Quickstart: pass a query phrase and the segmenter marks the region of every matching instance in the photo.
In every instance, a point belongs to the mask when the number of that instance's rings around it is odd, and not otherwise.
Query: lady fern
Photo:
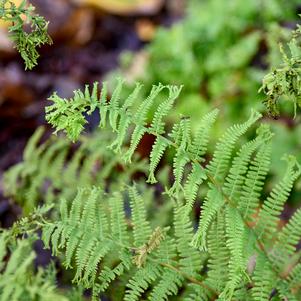
[[[237,300],[299,300],[301,296],[300,279],[301,275],[299,243],[301,226],[300,209],[283,226],[278,222],[295,183],[301,172],[301,167],[294,157],[286,155],[287,170],[282,179],[265,199],[263,192],[269,170],[272,134],[268,126],[264,124],[258,127],[255,135],[245,143],[239,141],[261,117],[260,113],[252,111],[248,120],[228,128],[216,144],[213,154],[208,151],[208,145],[212,146],[210,131],[218,115],[218,110],[213,110],[200,119],[198,131],[193,135],[190,117],[182,116],[173,126],[165,122],[181,92],[182,87],[158,84],[153,86],[147,96],[141,100],[142,85],[138,82],[127,98],[123,97],[124,80],[119,79],[110,96],[105,82],[100,90],[96,82],[91,90],[87,84],[84,91],[76,90],[72,99],[63,99],[55,93],[50,97],[52,104],[46,108],[46,119],[55,129],[55,134],[63,130],[72,142],[80,142],[75,146],[59,136],[40,143],[44,130],[38,129],[24,150],[24,161],[8,171],[5,176],[6,195],[14,196],[24,208],[26,216],[0,235],[0,300],[68,300],[56,292],[52,275],[44,270],[34,271],[33,266],[34,254],[31,243],[39,238],[35,233],[40,233],[45,246],[62,262],[65,269],[73,269],[73,284],[92,293],[92,300],[98,300],[103,295],[111,296],[115,300],[133,301],[138,300],[219,300],[224,301]],[[46,31],[48,25],[43,18],[32,14],[32,7],[25,7],[25,1],[18,8],[9,1],[0,1],[0,15],[14,23],[10,29],[28,68],[36,64],[37,54],[36,47],[50,41]],[[265,78],[263,88],[268,97],[267,103],[272,113],[280,96],[287,94],[294,97],[295,104],[299,102],[299,51],[296,40],[299,28],[289,46],[291,58],[283,51],[285,65]],[[136,152],[145,135],[153,135],[154,141],[148,156],[148,164],[137,159]],[[82,135],[89,117],[95,111],[99,111],[99,130],[91,135]],[[158,173],[159,165],[165,155],[172,162],[170,176],[163,184]],[[33,26],[33,32],[23,33],[22,13]],[[51,206],[39,208],[32,213],[33,208],[42,201]],[[192,208],[200,209],[200,215],[195,214]],[[147,183],[156,185],[153,191]],[[163,100],[156,106],[158,99]]]
[[[111,100],[107,100],[105,84],[99,94],[95,89],[95,84],[91,94],[76,92],[76,96],[70,100],[61,100],[57,94],[50,98],[55,103],[46,109],[48,121],[58,130],[64,130],[71,139],[76,139],[80,132],[76,121],[85,119],[85,114],[97,109],[100,113],[100,127],[110,127],[116,134],[118,143],[110,146],[128,162],[145,134],[151,134],[156,138],[149,156],[149,183],[156,183],[155,170],[167,149],[173,149],[173,170],[174,180],[171,187],[166,187],[166,193],[174,205],[173,231],[161,227],[151,230],[141,198],[134,188],[129,188],[131,213],[128,221],[126,207],[122,200],[122,194],[115,191],[107,204],[100,202],[96,208],[95,197],[90,209],[89,201],[84,205],[78,207],[79,214],[73,229],[82,224],[85,230],[74,230],[70,244],[63,234],[63,243],[59,244],[57,230],[66,228],[58,222],[57,226],[46,225],[47,241],[52,240],[52,248],[55,252],[61,247],[66,249],[67,262],[69,267],[73,255],[76,265],[76,274],[75,281],[82,283],[83,278],[92,280],[86,280],[85,285],[96,288],[95,295],[99,292],[99,288],[106,289],[109,285],[104,276],[96,277],[97,273],[104,275],[113,281],[120,277],[126,272],[124,296],[124,300],[138,300],[146,295],[151,300],[166,300],[171,293],[177,295],[181,287],[186,283],[183,300],[191,300],[192,296],[201,296],[202,300],[214,300],[218,295],[218,300],[266,300],[274,294],[282,298],[289,296],[298,296],[300,290],[293,291],[284,287],[284,282],[289,287],[296,280],[293,266],[289,271],[283,271],[285,264],[280,264],[277,258],[286,252],[279,247],[279,241],[287,241],[287,247],[293,251],[287,254],[285,263],[297,266],[298,260],[293,261],[298,235],[286,229],[290,223],[279,232],[277,223],[286,200],[301,170],[299,165],[293,157],[287,156],[287,173],[260,208],[260,195],[268,170],[270,159],[270,143],[273,135],[267,125],[260,126],[254,139],[242,145],[235,155],[234,151],[240,138],[261,116],[258,112],[252,112],[250,118],[244,123],[235,125],[227,129],[217,144],[211,160],[204,166],[204,158],[209,138],[209,132],[218,112],[214,111],[204,117],[196,136],[192,136],[189,118],[181,118],[169,132],[163,120],[181,89],[162,85],[154,86],[147,98],[143,100],[137,110],[132,107],[141,87],[139,83],[124,103],[119,96],[123,85],[120,79]],[[128,256],[126,260],[121,258],[116,266],[101,266],[98,273],[95,263],[89,267],[90,257],[104,259],[112,244],[118,244],[118,256]],[[193,229],[190,213],[200,187],[207,193],[202,205],[197,231]],[[148,122],[146,118],[154,99],[165,90],[168,90],[164,104],[166,111],[161,107]],[[104,220],[97,226],[86,220],[85,213],[89,208],[95,215],[111,214],[110,222]],[[101,224],[110,226],[107,230],[108,240],[93,231],[99,231]],[[173,256],[165,256],[167,243]],[[94,277],[83,276],[91,270],[95,271]],[[64,128],[66,111],[70,122]],[[297,224],[300,219],[293,217],[291,223]],[[93,254],[97,245],[99,257]],[[72,130],[72,121],[77,131]],[[62,112],[60,103],[64,103]],[[87,230],[90,224],[93,230]],[[254,215],[258,209],[260,214]],[[177,243],[173,247],[171,241]]]

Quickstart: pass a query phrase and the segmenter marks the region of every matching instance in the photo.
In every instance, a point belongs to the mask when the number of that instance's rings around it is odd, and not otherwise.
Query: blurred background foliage
[[[73,90],[103,79],[113,82],[120,75],[126,78],[128,91],[132,88],[135,80],[143,83],[147,92],[156,83],[184,85],[172,117],[180,115],[191,116],[193,130],[197,126],[200,116],[217,107],[221,112],[213,135],[216,140],[227,126],[246,119],[252,107],[264,113],[264,94],[258,92],[265,74],[282,61],[278,44],[288,42],[298,21],[301,8],[298,0],[256,0],[252,1],[236,0],[231,1],[215,0],[33,0],[32,3],[40,14],[50,21],[49,30],[55,45],[42,47],[38,66],[32,71],[25,73],[22,61],[14,51],[6,31],[7,24],[0,22],[0,146],[0,171],[2,179],[3,172],[22,159],[22,150],[35,129],[44,122],[44,109],[47,97],[54,90],[64,97],[70,97]],[[28,202],[29,195],[37,201],[44,192],[48,201],[61,191],[72,184],[58,181],[55,176],[67,157],[70,163],[77,149],[48,137],[50,132],[46,126],[46,134],[41,135],[43,144],[34,146],[40,149],[38,156],[13,167],[4,177],[7,184],[17,177],[19,186],[8,188],[4,197],[4,187],[1,183],[2,200],[0,207],[0,215],[5,219],[4,224],[9,224],[19,212],[13,205],[16,200],[27,213],[33,208]],[[282,174],[285,167],[279,160],[283,153],[295,154],[301,162],[301,143],[299,138],[301,133],[300,117],[292,118],[292,106],[284,105],[282,115],[276,121],[265,113],[263,121],[270,123],[275,134],[272,161],[271,185],[275,180],[274,173]],[[78,148],[83,152],[82,156],[87,156],[100,146],[83,140],[83,144]],[[295,192],[290,199],[292,207],[299,205],[301,182],[299,181]],[[146,137],[139,150],[141,156],[149,152],[152,137]],[[98,155],[104,155],[103,162],[111,161],[110,153],[101,150]],[[30,170],[30,162],[40,161],[40,166],[35,170]],[[53,173],[45,173],[42,168],[48,165],[53,166]],[[97,182],[98,177],[86,177],[90,185]],[[92,116],[92,125],[97,123],[97,116]],[[48,190],[47,181],[55,184]],[[61,158],[57,158],[58,150],[62,150]],[[94,162],[100,163],[96,153]],[[114,161],[118,169],[123,167]],[[34,177],[40,180],[33,182]]]

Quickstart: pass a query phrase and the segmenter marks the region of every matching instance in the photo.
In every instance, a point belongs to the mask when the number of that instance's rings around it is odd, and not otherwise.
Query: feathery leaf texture
[[[149,300],[167,300],[168,296],[177,294],[178,290],[185,284],[185,280],[192,281],[204,263],[206,256],[190,246],[189,242],[192,237],[192,229],[188,216],[183,214],[184,206],[178,209],[177,217],[183,216],[183,218],[175,218],[175,223],[174,227],[178,244],[176,249],[169,230],[158,227],[152,230],[147,220],[145,205],[135,186],[127,188],[130,197],[131,219],[126,218],[124,193],[115,191],[109,199],[99,188],[83,188],[79,189],[76,197],[73,201],[70,209],[66,208],[69,202],[62,200],[59,221],[45,222],[42,230],[42,238],[46,247],[50,247],[55,256],[62,252],[66,255],[64,265],[68,268],[73,267],[75,271],[74,282],[93,289],[93,294],[95,301],[100,293],[108,289],[111,283],[119,278],[130,275],[126,287],[124,300],[138,300],[143,293],[150,288]],[[114,253],[119,262],[111,262],[109,257]]]
[[[50,270],[39,268],[35,274],[34,269],[34,260],[36,256],[32,248],[32,239],[18,239],[15,241],[11,239],[11,233],[9,231],[3,231],[0,235],[0,265],[1,269],[0,278],[0,299],[4,301],[15,300],[26,301],[42,300],[49,301],[58,300],[67,301],[68,299],[56,291],[55,285],[50,274]],[[9,256],[9,259],[4,259]]]
[[[23,156],[23,161],[6,171],[4,175],[4,187],[5,195],[13,197],[22,206],[26,214],[30,212],[46,194],[46,203],[51,204],[58,198],[62,197],[67,198],[75,196],[74,187],[79,183],[84,186],[100,185],[101,182],[104,188],[109,178],[111,185],[118,182],[125,182],[129,181],[130,175],[136,172],[147,173],[147,167],[144,161],[139,161],[135,158],[131,168],[128,168],[126,172],[117,174],[116,169],[123,164],[123,160],[111,152],[107,147],[108,144],[111,140],[111,134],[103,131],[100,136],[97,132],[89,137],[81,137],[79,145],[74,149],[71,144],[61,137],[52,136],[42,143],[40,143],[42,137],[45,131],[44,127],[39,127],[26,145]]]
[[[298,242],[300,223],[299,212],[279,231],[277,222],[294,183],[300,174],[300,166],[292,156],[286,156],[287,171],[283,179],[272,191],[260,209],[261,192],[269,170],[272,134],[268,126],[263,124],[259,127],[253,140],[241,145],[237,142],[262,115],[253,111],[246,122],[228,128],[218,142],[211,160],[204,165],[211,128],[217,116],[216,110],[207,114],[200,122],[200,128],[194,137],[191,131],[189,118],[183,117],[169,130],[164,120],[180,92],[181,88],[159,85],[153,87],[149,95],[134,110],[141,87],[138,83],[124,103],[121,99],[122,80],[119,81],[111,99],[108,99],[105,83],[100,94],[96,90],[96,83],[91,96],[86,88],[84,98],[78,90],[71,100],[63,100],[56,95],[52,99],[55,103],[46,109],[48,121],[57,129],[65,131],[71,140],[76,140],[86,122],[85,115],[96,109],[100,111],[100,127],[110,127],[118,139],[109,146],[118,153],[122,152],[125,162],[130,161],[144,134],[151,134],[156,138],[149,156],[149,183],[156,183],[155,170],[169,147],[173,149],[173,170],[174,180],[171,187],[166,187],[167,196],[173,201],[173,233],[162,226],[152,229],[148,221],[146,207],[136,187],[129,188],[130,216],[122,198],[123,194],[115,190],[107,205],[102,202],[91,204],[93,212],[89,220],[98,220],[98,225],[108,225],[104,228],[88,222],[85,212],[89,208],[90,196],[78,210],[77,218],[67,219],[70,224],[61,226],[60,221],[54,226],[52,222],[43,230],[47,235],[45,242],[51,241],[53,251],[65,249],[67,266],[76,263],[75,281],[93,288],[95,295],[109,287],[111,282],[121,277],[125,284],[125,300],[138,300],[145,296],[150,300],[167,299],[172,294],[176,294],[188,282],[185,299],[190,300],[195,296],[210,300],[216,299],[229,301],[233,299],[266,300],[276,295],[282,298],[298,296],[300,290],[295,278],[299,275],[298,258],[295,247]],[[190,220],[191,210],[201,185],[206,195],[201,206],[201,214],[197,221]],[[148,119],[150,108],[158,94],[165,94],[166,100],[162,102],[152,118]],[[119,260],[113,265],[106,265],[106,257],[114,251]],[[288,263],[291,268],[286,271],[283,266]],[[66,216],[66,210],[62,209],[62,216]],[[69,231],[62,230],[72,225]],[[199,226],[194,229],[195,221]],[[93,228],[87,232],[87,227]]]
[[[29,6],[26,0],[22,0],[18,7],[13,1],[7,0],[0,0],[0,19],[1,19],[9,24],[8,30],[10,38],[14,43],[17,50],[23,59],[25,64],[25,69],[31,69],[36,66],[39,55],[37,48],[45,44],[52,44],[52,40],[47,32],[48,24],[44,18],[34,12],[35,8],[30,4]],[[29,24],[29,32],[24,28],[26,24]]]

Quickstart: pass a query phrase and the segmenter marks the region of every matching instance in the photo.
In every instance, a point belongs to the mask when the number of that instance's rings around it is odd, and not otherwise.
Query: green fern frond
[[[105,127],[107,117],[113,131],[117,131],[117,140],[111,144],[111,148],[117,151],[121,151],[122,144],[126,143],[127,132],[133,127],[133,131],[129,140],[130,145],[123,157],[126,162],[130,162],[133,154],[145,133],[154,134],[157,138],[151,152],[150,161],[150,171],[148,181],[152,183],[156,181],[154,174],[157,166],[168,146],[180,144],[178,150],[174,158],[174,166],[175,184],[173,188],[170,192],[179,191],[183,177],[184,167],[190,160],[190,156],[195,156],[199,153],[204,152],[208,137],[208,131],[215,118],[217,112],[215,111],[207,116],[202,122],[198,135],[203,134],[203,142],[194,143],[190,153],[189,147],[191,144],[190,122],[187,118],[182,119],[178,126],[178,139],[174,129],[171,134],[164,135],[164,123],[163,118],[168,112],[181,91],[181,87],[165,86],[162,85],[154,86],[148,96],[140,105],[136,111],[131,107],[140,90],[141,86],[138,84],[130,96],[126,99],[124,103],[120,103],[119,97],[115,96],[112,103],[105,100],[106,96],[106,87],[104,83],[98,105],[100,113],[100,126]],[[47,121],[56,128],[56,132],[64,130],[71,140],[76,140],[81,132],[86,121],[83,120],[85,113],[94,109],[96,107],[91,107],[90,100],[85,101],[84,97],[78,97],[79,93],[77,90],[74,97],[71,100],[61,99],[55,94],[49,99],[53,101],[53,105],[46,108]],[[147,126],[146,119],[152,104],[156,98],[164,89],[168,89],[169,93],[167,100],[163,102],[161,108],[157,110],[151,121],[150,126]],[[119,91],[122,86],[122,81],[119,80],[116,89]],[[119,95],[120,92],[113,91],[114,95]],[[204,125],[208,120],[208,126]],[[76,123],[80,123],[79,127]],[[74,126],[74,130],[70,129]],[[171,141],[168,137],[172,137]]]
[[[296,296],[295,292],[292,292],[289,286],[288,286],[286,281],[280,280],[277,284],[277,290],[279,293],[279,297],[283,300],[287,300],[298,301],[300,297],[300,295],[298,296]]]
[[[277,240],[274,245],[273,250],[278,261],[279,262],[285,263],[288,258],[293,255],[296,251],[296,247],[301,237],[301,209],[298,209],[290,219],[286,225],[280,231],[277,236]]]
[[[19,239],[15,240],[11,238],[11,233],[7,230],[0,233],[0,241],[1,245],[0,250],[0,265],[1,269],[0,278],[0,299],[4,301],[14,300],[27,301],[49,301],[58,300],[67,301],[68,299],[56,291],[55,284],[50,276],[48,271],[40,268],[35,274],[34,269],[34,260],[36,255],[32,249],[32,237],[29,239]]]
[[[125,216],[123,200],[121,193],[115,192],[111,198],[110,197],[111,213],[111,237],[119,243],[127,245],[129,238],[127,232],[127,225],[125,220]]]
[[[228,259],[230,256],[230,252],[227,246],[226,241],[225,217],[225,215],[221,212],[216,215],[216,216],[209,229],[208,236],[208,252],[210,255],[208,261],[208,282],[217,292],[221,293],[223,290],[228,279],[229,272]]]
[[[234,125],[228,129],[227,129],[225,133],[217,144],[215,151],[213,155],[213,158],[207,168],[213,178],[219,181],[223,180],[227,171],[229,167],[229,162],[231,158],[232,151],[234,147],[236,142],[242,134],[243,135],[260,117],[261,119],[261,115],[257,112],[252,111],[250,118],[244,123],[239,125]]]
[[[137,247],[143,245],[148,239],[151,233],[151,229],[148,221],[147,218],[144,201],[141,196],[142,195],[139,195],[137,190],[135,186],[131,186],[133,187],[129,187],[130,204],[131,208],[132,220],[133,225],[134,245]]]
[[[122,158],[113,153],[107,148],[107,144],[111,141],[111,133],[103,131],[102,134],[96,133],[88,137],[80,137],[80,144],[75,148],[61,137],[52,136],[40,145],[41,139],[44,133],[44,128],[40,127],[34,134],[29,141],[24,151],[22,162],[14,166],[4,173],[4,190],[6,195],[12,197],[21,205],[24,210],[25,214],[29,214],[41,199],[46,199],[46,203],[51,204],[57,204],[57,199],[62,198],[69,199],[75,196],[74,187],[79,183],[83,186],[101,185],[103,187],[107,188],[109,179],[110,186],[117,185],[117,182],[128,182],[131,175],[138,171],[143,173],[147,172],[146,161],[138,161],[138,155],[134,159],[134,164],[123,173],[116,173],[117,168],[124,165]]]
[[[123,84],[123,80],[120,78],[118,80],[116,88],[115,88],[109,103],[109,113],[110,111],[109,118],[109,122],[113,132],[116,132],[117,128],[118,110],[120,102],[120,96]],[[93,109],[94,108],[89,109],[92,111]]]
[[[45,44],[52,44],[51,37],[47,34],[48,24],[43,17],[34,12],[35,8],[30,4],[28,5],[26,0],[24,0],[17,6],[13,1],[7,0],[0,0],[0,19],[1,19],[9,24],[8,30],[11,40],[15,43],[15,47],[23,59],[25,64],[25,69],[31,69],[37,65],[37,59],[39,58],[39,54],[37,48]],[[29,32],[25,31],[25,25],[29,24]]]
[[[57,94],[53,94],[49,99],[54,103],[51,107],[46,107],[46,119],[50,124],[54,123],[58,126],[56,132],[65,129],[69,138],[73,141],[77,140],[80,134],[83,130],[86,123],[86,120],[84,116],[86,109],[83,105],[86,101],[84,95],[79,91],[75,91],[73,101],[69,103],[67,99],[61,99]]]
[[[189,217],[186,213],[185,207],[179,207],[175,209],[174,219],[175,235],[177,244],[177,248],[180,259],[179,262],[181,270],[186,274],[193,277],[197,277],[198,273],[202,269],[204,261],[207,257],[205,253],[200,252],[196,249],[191,246],[191,242],[193,238],[193,229]]]
[[[141,300],[141,296],[149,287],[159,276],[162,272],[162,270],[159,266],[155,266],[151,264],[149,264],[144,267],[138,270],[136,274],[129,281],[127,285],[127,288],[126,293],[124,297],[124,301],[137,301]]]
[[[184,189],[184,194],[185,198],[187,201],[186,205],[188,212],[190,211],[197,196],[197,193],[200,186],[207,178],[207,176],[205,170],[201,167],[199,163],[193,163],[191,171],[187,177],[186,184],[185,182]]]
[[[153,184],[157,182],[157,181],[154,174],[157,167],[163,155],[170,143],[166,138],[159,136],[158,136],[155,141],[150,154],[149,174],[149,176],[147,182]]]
[[[183,277],[174,271],[166,269],[162,272],[162,276],[160,282],[158,283],[150,294],[148,300],[155,301],[164,300],[168,300],[169,296],[173,296],[177,295],[180,286],[181,287],[182,286],[184,279]]]
[[[241,149],[237,155],[233,160],[232,165],[226,178],[224,185],[224,191],[228,197],[231,201],[233,205],[237,206],[238,203],[241,196],[242,189],[246,173],[248,169],[250,160],[252,155],[257,148],[262,145],[267,143],[267,141],[271,138],[271,134],[268,128],[263,126],[258,129],[258,134],[256,138],[249,142],[243,145]]]
[[[301,273],[301,263],[298,263],[291,271],[288,278],[288,281],[287,285],[292,292],[297,292],[300,297],[301,293],[300,281]]]
[[[284,156],[283,160],[287,161],[287,169],[284,177],[282,181],[278,184],[274,188],[270,195],[264,203],[262,208],[259,213],[259,220],[256,226],[256,230],[258,234],[259,238],[270,238],[274,235],[277,230],[277,223],[279,216],[283,209],[284,204],[287,200],[289,196],[291,190],[295,181],[299,176],[301,172],[300,166],[294,157],[290,156]]]
[[[122,146],[127,135],[128,128],[131,124],[131,121],[126,114],[128,109],[133,105],[133,103],[137,98],[142,87],[142,85],[138,83],[137,83],[135,88],[125,101],[121,109],[122,113],[120,114],[120,118],[116,129],[117,135],[116,139],[110,146],[110,148],[114,150],[116,152],[120,152],[121,150],[121,146]],[[106,119],[106,114],[102,113],[102,112],[100,107],[101,117],[101,122],[100,126],[102,126],[103,128],[102,121]]]
[[[193,301],[198,300],[207,301],[216,299],[217,296],[216,295],[212,293],[212,291],[206,288],[196,284],[190,284],[188,287],[189,291],[187,296],[182,299],[185,301]]]
[[[133,154],[142,138],[144,134],[148,132],[147,128],[144,126],[146,126],[146,122],[148,111],[150,110],[151,106],[155,99],[161,91],[165,88],[163,85],[159,84],[158,86],[153,86],[153,87],[149,95],[141,104],[138,108],[136,112],[133,116],[133,119],[137,125],[135,128],[131,137],[130,146],[128,150],[125,154],[125,162],[131,162],[131,159]]]
[[[107,202],[100,201],[103,195],[100,189],[96,188],[79,189],[77,196],[74,200],[70,209],[68,209],[68,201],[61,200],[61,216],[57,221],[44,223],[42,238],[46,246],[51,248],[53,253],[58,255],[62,253],[66,255],[64,264],[67,268],[74,267],[75,273],[73,281],[87,288],[91,288],[95,301],[99,294],[109,288],[111,283],[115,280],[125,278],[126,284],[125,300],[138,300],[146,290],[151,289],[149,296],[150,300],[156,300],[156,296],[162,296],[162,300],[175,293],[184,285],[184,279],[202,286],[203,284],[198,274],[208,255],[201,253],[189,245],[193,235],[193,230],[184,206],[178,209],[174,220],[175,240],[168,234],[169,230],[158,227],[152,230],[147,221],[145,205],[135,186],[129,188],[130,204],[131,210],[130,221],[126,217],[125,201],[123,197],[123,193],[115,191]],[[114,254],[114,262],[109,258]],[[168,277],[162,277],[167,273]]]
[[[183,288],[183,297],[200,296],[205,299],[216,298],[220,300],[244,299],[265,300],[269,298],[277,291],[277,296],[284,296],[286,291],[283,287],[283,283],[289,280],[290,271],[283,272],[281,265],[275,262],[275,242],[269,238],[276,237],[277,221],[294,182],[300,174],[300,166],[293,157],[287,157],[288,167],[285,177],[274,189],[271,195],[263,205],[258,217],[253,216],[259,206],[260,195],[269,166],[271,132],[267,126],[260,126],[255,138],[241,146],[237,154],[232,157],[239,139],[262,115],[252,111],[250,118],[244,123],[235,125],[227,129],[217,144],[212,158],[206,166],[202,166],[209,138],[209,131],[216,117],[217,111],[208,114],[204,119],[196,136],[192,136],[189,118],[184,117],[173,125],[171,132],[164,132],[167,128],[163,120],[174,101],[180,89],[172,97],[170,94],[163,106],[148,123],[147,117],[154,99],[167,87],[162,85],[154,86],[148,97],[144,100],[136,111],[131,107],[140,90],[139,84],[123,104],[119,96],[123,81],[119,81],[112,105],[102,94],[98,106],[101,116],[100,126],[106,126],[106,118],[112,131],[116,131],[118,142],[111,145],[114,150],[122,152],[125,161],[129,162],[144,134],[152,134],[155,138],[150,155],[148,182],[156,182],[155,174],[157,166],[168,148],[173,148],[173,170],[174,179],[171,188],[166,187],[167,194],[173,199],[174,217],[174,234],[160,226],[152,230],[148,221],[144,203],[135,188],[130,188],[130,215],[120,192],[116,191],[102,210],[105,225],[109,219],[110,226],[106,238],[102,241],[90,239],[79,231],[73,233],[77,241],[65,252],[70,261],[75,255],[77,274],[76,281],[81,283],[86,264],[91,261],[88,253],[93,255],[96,247],[101,255],[104,246],[108,246],[99,265],[103,270],[98,272],[95,264],[90,263],[94,268],[88,270],[85,285],[92,288],[96,294],[107,288],[110,282],[120,278],[126,285],[125,300],[136,300],[158,296],[164,299]],[[200,185],[204,185],[206,196],[201,206],[200,218],[195,221],[200,225],[195,233],[193,229],[190,210],[197,196]],[[127,253],[131,263],[126,266],[120,258],[113,264],[106,258],[114,247],[119,250],[113,254]],[[292,246],[296,244],[297,234],[289,238],[283,228],[285,240],[280,240]],[[84,115],[91,107],[88,100],[75,114]],[[292,248],[293,257],[287,256],[291,264],[296,264],[295,252]],[[187,290],[186,281],[201,288]],[[88,249],[76,257],[77,248],[82,249],[85,244]],[[68,128],[59,128],[60,122],[52,122],[53,126],[68,132]],[[64,119],[64,114],[55,109],[59,119]],[[165,280],[160,277],[161,273],[168,275]],[[285,279],[279,280],[279,274],[284,275]],[[104,285],[97,282],[104,278]],[[79,262],[81,256],[85,263]],[[72,107],[73,98],[68,106]],[[254,229],[255,218],[258,222]],[[82,225],[85,220],[80,217]],[[54,235],[54,245],[57,239]]]
[[[264,255],[259,254],[256,259],[256,267],[254,272],[254,276],[252,277],[254,282],[254,287],[250,290],[252,291],[252,295],[255,301],[269,300],[271,297],[277,281],[277,278],[271,267],[269,262],[266,259]]]
[[[192,207],[195,200],[196,199],[199,186],[207,179],[206,173],[199,163],[205,160],[201,157],[206,154],[208,141],[209,141],[209,133],[212,126],[216,119],[219,110],[214,110],[207,114],[201,119],[199,127],[195,136],[192,141],[191,145],[189,145],[189,151],[191,155],[192,162],[193,161],[191,170],[187,177],[186,182],[184,186],[184,194],[187,201],[187,206],[188,210]]]
[[[210,226],[215,217],[223,206],[224,204],[224,200],[223,196],[220,191],[216,187],[212,187],[209,191],[202,205],[201,217],[199,221],[199,226],[197,231],[193,238],[192,243],[195,247],[199,247],[202,250],[207,251],[207,233]]]
[[[240,199],[238,203],[238,207],[243,217],[247,221],[252,221],[255,213],[259,205],[260,194],[263,188],[264,182],[269,170],[271,151],[271,145],[268,141],[261,146],[256,155],[254,159],[251,160],[248,171],[245,178],[244,184],[242,188]]]
[[[225,286],[223,291],[220,296],[224,300],[231,300],[235,290],[241,282],[244,277],[246,266],[244,255],[244,240],[245,230],[244,223],[238,211],[232,207],[228,206],[226,209],[226,233],[227,239],[226,244],[230,252],[231,256],[229,262],[229,279]]]
[[[192,160],[196,160],[200,162],[202,161],[202,157],[206,154],[207,150],[207,146],[209,141],[209,136],[211,128],[215,121],[219,112],[217,109],[216,109],[204,116],[200,121],[200,123],[195,136],[192,141],[192,142],[189,146],[189,150],[192,155]]]
[[[119,253],[120,261],[115,267],[111,269],[110,267],[106,266],[104,266],[104,267],[100,273],[98,279],[100,283],[99,285],[97,282],[93,288],[93,294],[95,298],[96,299],[99,293],[102,292],[106,291],[112,281],[119,277],[130,269],[132,261],[131,258],[132,260],[131,254],[122,249],[120,255]]]
[[[157,134],[157,135],[161,135],[165,133],[165,128],[164,130],[165,123],[163,119],[169,112],[172,108],[176,99],[177,99],[181,91],[182,87],[171,86],[167,86],[167,88],[169,92],[168,98],[163,102],[159,105],[154,115],[152,122],[150,126],[151,131]]]

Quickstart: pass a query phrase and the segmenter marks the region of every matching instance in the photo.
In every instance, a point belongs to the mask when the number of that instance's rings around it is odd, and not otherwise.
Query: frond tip
[[[31,69],[37,65],[37,59],[39,58],[39,54],[37,48],[45,44],[52,44],[52,40],[47,32],[48,26],[48,22],[41,16],[33,12],[35,9],[32,5],[28,5],[26,0],[22,0],[18,7],[12,0],[0,0],[0,18],[9,23],[8,29],[11,40],[15,43],[15,47],[25,62],[25,69]],[[30,26],[29,32],[25,31],[25,25],[27,22]]]

